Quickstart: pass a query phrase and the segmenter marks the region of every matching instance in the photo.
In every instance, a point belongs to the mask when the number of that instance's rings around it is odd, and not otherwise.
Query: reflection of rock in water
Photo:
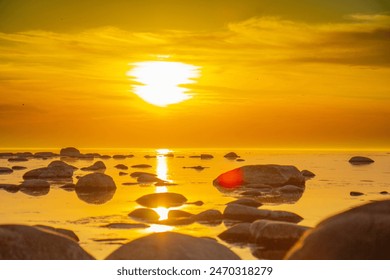
[[[111,200],[113,197],[116,191],[116,189],[108,189],[92,188],[88,189],[76,188],[76,193],[78,198],[83,201],[90,204],[103,204]]]
[[[43,196],[48,194],[50,190],[50,184],[44,180],[37,179],[33,179],[31,180],[27,180],[22,183],[19,187],[20,187],[20,191],[28,195],[33,196]]]

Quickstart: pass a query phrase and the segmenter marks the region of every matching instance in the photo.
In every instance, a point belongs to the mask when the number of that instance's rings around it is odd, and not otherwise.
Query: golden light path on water
[[[133,86],[132,92],[148,103],[156,106],[163,107],[172,104],[179,103],[192,98],[189,90],[181,85],[195,84],[195,80],[199,75],[199,67],[181,62],[159,61],[144,61],[130,64],[133,68],[127,72],[127,75],[138,84]]]

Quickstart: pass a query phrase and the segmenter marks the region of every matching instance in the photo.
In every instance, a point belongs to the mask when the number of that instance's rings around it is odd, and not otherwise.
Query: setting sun
[[[199,72],[198,67],[191,65],[179,62],[153,61],[148,61],[131,64],[135,67],[126,74],[140,84],[133,86],[133,92],[145,101],[153,105],[163,107],[190,99],[192,97],[189,93],[189,90],[181,86],[184,85],[194,83],[193,79],[199,76]]]

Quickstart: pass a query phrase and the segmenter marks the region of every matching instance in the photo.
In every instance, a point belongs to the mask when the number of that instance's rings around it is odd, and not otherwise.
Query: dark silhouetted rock
[[[153,166],[146,164],[139,164],[137,165],[133,165],[130,167],[135,168],[150,168]]]
[[[219,223],[223,220],[223,216],[221,212],[217,210],[211,209],[210,209],[202,212],[193,216],[193,219],[198,222],[215,222]]]
[[[22,182],[19,187],[20,187],[20,191],[28,195],[33,196],[41,196],[46,195],[49,193],[50,189],[50,185],[47,181],[39,179],[32,179],[30,180],[26,180]]]
[[[10,158],[9,157],[8,162],[25,162],[29,160],[25,157],[12,157],[14,158]]]
[[[386,191],[381,191],[380,194],[385,195],[390,194]]]
[[[122,183],[122,185],[127,186],[131,186],[138,185],[138,183],[136,182],[126,182]]]
[[[213,155],[209,154],[201,154],[200,157],[202,159],[212,159],[215,157]]]
[[[8,158],[13,156],[16,154],[9,152],[1,152],[0,154],[0,158]]]
[[[182,168],[194,169],[198,171],[201,171],[205,169],[205,168],[209,168],[208,167],[198,166],[190,166],[188,167],[184,167]]]
[[[51,152],[38,152],[34,154],[35,159],[36,158],[40,158],[42,159],[55,157],[59,156],[58,154]]]
[[[12,166],[12,170],[23,170],[27,169],[27,167],[21,166]]]
[[[354,165],[370,164],[374,162],[375,161],[370,158],[361,156],[356,156],[352,157],[349,161],[349,163],[353,164]]]
[[[148,236],[134,240],[116,250],[105,259],[111,260],[128,260],[132,259],[143,260],[239,260],[239,257],[229,249],[213,240],[206,238],[199,238],[177,233],[169,232],[162,233],[154,233]]]
[[[92,260],[94,258],[86,252],[72,239],[60,233],[50,230],[31,226],[17,225],[0,225],[0,259],[7,260]]]
[[[246,160],[244,159],[239,158],[235,160],[238,162],[244,162]]]
[[[137,178],[143,175],[155,176],[156,177],[157,175],[152,173],[142,172],[134,172],[130,174],[131,177],[136,178]]]
[[[268,185],[274,187],[279,187],[287,185],[305,186],[305,178],[297,168],[293,166],[271,165],[248,165],[235,169],[231,170],[218,176],[213,182],[215,186],[226,188],[236,188],[245,185],[251,184],[252,186],[255,184]]]
[[[139,229],[151,227],[149,225],[141,223],[111,223],[109,224],[104,225],[101,227],[104,227],[112,229]]]
[[[76,186],[76,185],[72,183],[67,183],[67,184],[60,186],[60,188],[65,190],[68,191],[74,191]]]
[[[142,184],[147,183],[153,183],[160,182],[164,182],[164,181],[160,179],[153,175],[143,174],[142,174],[137,177],[137,182]]]
[[[188,218],[194,216],[194,214],[181,210],[170,210],[168,213],[168,219],[184,218]]]
[[[9,174],[13,173],[13,170],[11,168],[5,167],[0,167],[0,175],[3,174]]]
[[[227,205],[232,204],[236,204],[248,206],[257,208],[258,207],[262,205],[263,204],[253,199],[247,198],[242,198],[240,199],[239,199],[232,201],[228,203],[227,204]]]
[[[94,171],[105,170],[106,168],[105,164],[101,161],[98,161],[93,164],[93,165],[86,167],[81,168],[81,170],[86,171]]]
[[[224,157],[228,159],[236,159],[240,157],[239,155],[238,155],[234,152],[230,152],[224,155]]]
[[[77,242],[79,242],[79,239],[77,235],[71,230],[60,228],[55,228],[50,226],[44,225],[36,225],[34,226],[40,228],[53,231],[66,236],[72,239]]]
[[[76,184],[75,190],[78,197],[82,200],[88,203],[93,204],[101,204],[105,203],[110,200],[111,200],[115,193],[116,187],[115,183],[111,177],[102,173],[93,173],[84,176],[80,178]]]
[[[15,184],[0,184],[0,189],[2,189],[10,193],[15,193],[19,191],[20,190],[20,186]]]
[[[321,222],[313,229],[304,234],[289,252],[285,258],[289,259],[339,260],[390,260],[390,220],[389,216],[390,210],[390,200],[384,200],[363,205],[346,211],[331,217]]]
[[[308,170],[302,170],[301,173],[304,177],[311,178],[315,177],[316,175],[312,172]]]
[[[128,166],[127,166],[123,164],[118,164],[114,166],[116,168],[122,170],[128,170],[129,169]]]
[[[15,156],[20,157],[28,157],[26,158],[30,157],[33,157],[33,154],[30,152],[19,152],[15,153]]]
[[[350,194],[350,196],[360,196],[364,195],[364,193],[355,191],[351,191]]]
[[[311,228],[290,223],[278,221],[264,220],[259,220],[252,223],[250,227],[251,238],[254,242],[263,247],[269,249],[283,249],[287,250],[291,248],[295,243],[303,234],[306,231]]]
[[[159,219],[160,218],[159,214],[155,211],[151,209],[147,208],[138,208],[129,213],[128,216],[133,219],[143,221],[149,223],[156,223]]]
[[[152,208],[161,207],[173,207],[180,206],[187,202],[187,200],[183,195],[175,193],[165,192],[167,193],[156,193],[145,195],[141,197],[136,200],[137,203],[143,206]]]
[[[70,165],[64,162],[59,160],[56,160],[52,162],[48,165],[48,168],[59,168],[68,169],[77,170],[78,168],[72,165]]]
[[[251,239],[250,228],[251,223],[240,223],[229,228],[217,236],[221,239],[229,243],[249,243]]]
[[[122,172],[119,172],[119,176],[124,176],[129,174],[125,172],[120,171]]]
[[[69,157],[80,157],[81,155],[80,151],[77,149],[73,147],[69,147],[65,148],[62,148],[60,151],[60,156]]]
[[[67,179],[71,179],[73,175],[73,173],[76,168],[76,167],[67,164],[61,161],[53,161],[46,167],[35,169],[28,171],[23,175],[23,179],[27,180],[28,179],[45,179],[50,180]]]
[[[126,159],[126,156],[124,155],[114,155],[112,158],[117,160],[121,160]]]
[[[109,155],[101,155],[100,158],[106,160],[106,159],[110,159],[112,157]]]
[[[276,189],[278,191],[282,193],[299,193],[303,192],[303,188],[301,187],[296,186],[292,185],[285,185],[287,186],[280,187]]]
[[[300,222],[303,218],[298,215],[291,212],[283,211],[259,209],[252,207],[236,204],[229,204],[225,209],[223,214],[224,218],[228,219],[248,222],[252,222],[259,219],[264,219],[280,221],[284,221],[296,223]]]

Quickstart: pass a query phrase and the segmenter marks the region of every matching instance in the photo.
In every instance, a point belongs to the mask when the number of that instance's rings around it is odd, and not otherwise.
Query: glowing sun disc
[[[133,92],[148,103],[157,106],[164,107],[168,105],[182,102],[193,97],[189,94],[189,90],[180,85],[191,84],[195,82],[194,78],[199,77],[199,67],[179,62],[155,61],[146,61],[132,64],[133,68],[127,74],[140,84],[133,86]]]

